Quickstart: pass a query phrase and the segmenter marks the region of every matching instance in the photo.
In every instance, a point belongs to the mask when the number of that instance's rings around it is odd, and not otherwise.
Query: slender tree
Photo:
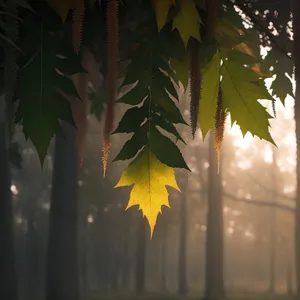
[[[225,297],[224,281],[223,276],[223,204],[222,197],[221,174],[217,174],[217,159],[214,150],[213,135],[210,133],[209,142],[209,154],[208,152],[209,161],[207,191],[208,204],[207,221],[206,249],[205,276],[205,295],[206,299],[224,299]]]
[[[15,271],[14,250],[13,218],[13,212],[11,192],[10,188],[11,186],[11,179],[9,155],[9,138],[8,123],[6,122],[5,103],[3,96],[1,96],[0,99],[0,246],[0,299],[6,299],[17,300],[17,283]]]

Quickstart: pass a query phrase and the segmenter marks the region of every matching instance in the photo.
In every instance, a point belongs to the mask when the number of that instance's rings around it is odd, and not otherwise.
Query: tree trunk
[[[210,133],[209,144],[209,157],[208,180],[207,188],[208,187],[207,197],[208,201],[207,225],[206,248],[206,258],[205,281],[206,279],[205,288],[205,298],[214,300],[225,298],[225,293],[223,275],[223,208],[221,178],[221,174],[218,175],[216,155],[213,144],[213,137]]]
[[[187,204],[188,184],[188,173],[183,174],[184,179],[183,188],[180,206],[180,227],[179,246],[179,250],[178,273],[178,277],[179,295],[186,295],[188,291],[187,276]]]
[[[63,128],[65,137],[57,136],[55,145],[51,200],[51,204],[49,222],[49,230],[47,258],[46,291],[46,300],[79,300],[78,259],[78,179],[77,171],[78,162],[76,152],[76,129],[68,124],[63,123]]]
[[[166,268],[167,252],[167,238],[168,240],[167,233],[167,227],[168,225],[165,219],[163,219],[162,222],[162,234],[161,253],[161,291],[162,293],[166,293],[168,289],[167,288],[167,272]]]
[[[8,147],[9,141],[7,124],[5,118],[4,100],[2,95],[0,99],[0,163],[0,235],[0,299],[16,300],[18,296],[17,293],[17,283],[15,271],[14,244],[13,221],[13,213],[11,192],[10,188],[11,184],[11,179]]]
[[[293,294],[293,274],[292,269],[291,258],[289,257],[287,262],[286,275],[286,282],[287,290],[287,294],[290,298]]]
[[[270,207],[270,233],[269,254],[269,280],[270,278],[268,291],[271,295],[275,293],[276,278],[276,249],[277,245],[276,240],[277,239],[276,234],[276,208],[274,207]],[[272,184],[274,187],[273,202],[275,205],[277,202],[277,184],[278,186],[277,177],[277,163],[275,151],[273,148],[273,161],[271,179],[272,177]]]
[[[140,219],[138,227],[137,245],[136,274],[135,272],[136,278],[136,292],[139,294],[145,292],[145,288],[146,258],[146,254],[147,246],[146,242],[147,236],[146,237],[147,230],[146,230],[148,225],[147,220],[143,217],[140,216]]]
[[[295,97],[295,104],[294,108],[295,118],[296,147],[296,178],[297,176],[296,190],[295,203],[296,201],[295,220],[295,256],[296,264],[295,262],[296,272],[296,299],[300,300],[300,55],[299,57],[300,49],[300,0],[292,0],[293,24],[294,43],[293,56],[295,67],[296,92]]]
[[[28,228],[26,235],[27,251],[27,274],[28,285],[27,288],[28,296],[27,300],[37,299],[40,291],[39,278],[39,251],[38,238],[36,229],[36,225],[34,219],[33,211],[29,211],[27,216]],[[30,206],[29,210],[33,209]]]

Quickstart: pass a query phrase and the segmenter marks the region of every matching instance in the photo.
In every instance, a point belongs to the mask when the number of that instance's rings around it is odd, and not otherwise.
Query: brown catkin
[[[215,118],[214,139],[214,145],[217,156],[218,170],[218,174],[219,172],[221,154],[221,150],[223,138],[224,137],[225,125],[227,114],[228,113],[224,112],[222,100],[222,91],[220,86],[219,89],[217,102],[217,106]]]
[[[81,46],[82,41],[83,29],[84,19],[84,15],[85,9],[84,0],[75,0],[75,5],[73,11],[72,33],[72,40],[73,48],[75,53],[78,54],[79,51]]]
[[[117,74],[118,46],[118,0],[108,0],[107,5],[107,42],[108,64],[108,99],[105,119],[104,130],[104,137],[102,145],[102,150],[103,154],[102,157],[103,167],[104,177],[106,173],[109,152],[111,147],[110,136],[113,129],[114,117],[114,111],[116,99],[117,81],[118,76]]]
[[[191,38],[190,41],[190,124],[193,138],[195,138],[195,134],[197,129],[198,121],[199,109],[201,94],[201,88],[202,78],[200,60],[200,42],[194,38]]]

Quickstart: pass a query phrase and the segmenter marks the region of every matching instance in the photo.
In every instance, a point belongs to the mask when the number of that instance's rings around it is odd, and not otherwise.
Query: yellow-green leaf
[[[162,28],[163,28],[166,22],[167,17],[170,7],[174,4],[175,0],[153,0],[153,5],[155,10],[158,29],[159,32]]]
[[[168,192],[165,185],[167,185],[180,191],[175,178],[174,169],[162,164],[148,148],[144,148],[135,160],[130,163],[123,173],[118,184],[114,187],[118,187],[134,185],[131,191],[129,201],[126,209],[135,205],[139,205],[139,209],[142,210],[143,216],[146,216],[150,226],[151,236],[152,237],[158,214],[161,213],[161,207],[164,205],[170,208],[168,197]]]
[[[220,54],[218,51],[214,56],[212,60],[208,63],[203,71],[202,78],[201,92],[201,96],[199,108],[199,119],[200,127],[202,134],[204,140],[210,129],[214,127],[216,110],[217,106],[217,100],[219,87],[220,77],[220,67],[221,59]]]
[[[189,77],[190,71],[189,73],[190,67],[190,60],[188,55],[187,55],[182,59],[180,60],[176,58],[172,58],[171,61],[171,65],[175,71],[177,79],[181,82],[185,90],[187,88]]]
[[[183,0],[181,3],[180,11],[179,12],[176,16],[173,21],[173,29],[177,28],[182,39],[184,43],[184,44],[186,48],[190,37],[193,37],[199,41],[200,41],[200,17],[197,10],[195,2],[192,0]]]
[[[230,112],[232,124],[236,122],[239,126],[243,135],[244,135],[248,132],[270,142],[275,145],[275,143],[272,138],[269,131],[269,121],[272,117],[266,110],[266,108],[259,103],[258,100],[271,100],[272,96],[268,92],[262,80],[258,80],[258,75],[250,69],[243,66],[243,65],[232,62],[224,59],[222,67],[222,81],[223,107]]]

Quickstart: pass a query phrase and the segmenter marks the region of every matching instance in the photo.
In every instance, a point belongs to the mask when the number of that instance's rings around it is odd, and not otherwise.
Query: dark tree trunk
[[[17,293],[17,283],[15,270],[14,245],[13,220],[13,214],[11,190],[10,191],[11,179],[8,147],[9,143],[8,132],[7,125],[5,119],[4,105],[0,105],[0,178],[0,299],[16,300],[18,296]],[[0,100],[3,104],[4,100],[3,97],[0,97]]]
[[[295,97],[295,105],[294,107],[295,119],[296,147],[296,178],[297,176],[296,190],[295,203],[296,201],[295,222],[295,252],[296,284],[296,299],[300,300],[300,55],[299,57],[300,49],[300,0],[292,0],[293,24],[294,43],[293,56],[295,67],[296,92]]]
[[[147,235],[147,226],[148,226],[146,218],[140,217],[138,228],[137,237],[137,245],[136,274],[135,272],[136,279],[135,277],[136,285],[136,292],[140,294],[144,292],[145,292],[145,284],[146,266],[146,262],[147,238],[146,233]]]
[[[180,206],[180,224],[179,247],[179,251],[178,272],[178,280],[179,294],[186,295],[188,291],[187,276],[187,205],[188,183],[188,173],[183,173],[184,180],[182,194]]]
[[[208,202],[207,225],[206,246],[205,287],[205,295],[206,299],[211,299],[216,300],[225,298],[225,293],[223,275],[223,204],[222,197],[221,174],[218,175],[216,155],[213,144],[213,137],[211,133],[209,140],[209,157],[208,180],[207,186],[208,188],[207,196]]]
[[[28,298],[29,300],[33,299],[37,299],[40,291],[39,276],[39,251],[38,238],[33,214],[32,210],[28,214],[28,228],[26,236],[27,250],[27,273],[28,287],[27,285],[28,293]]]
[[[64,122],[63,127],[65,137],[58,136],[56,139],[54,155],[54,163],[52,183],[51,204],[49,222],[49,230],[47,258],[46,291],[46,300],[79,300],[78,259],[78,176],[76,148],[76,129],[65,123]]]
[[[162,293],[166,293],[168,289],[167,288],[167,272],[166,268],[167,252],[167,231],[168,225],[165,219],[163,220],[162,221],[162,235],[161,254],[161,289]]]

